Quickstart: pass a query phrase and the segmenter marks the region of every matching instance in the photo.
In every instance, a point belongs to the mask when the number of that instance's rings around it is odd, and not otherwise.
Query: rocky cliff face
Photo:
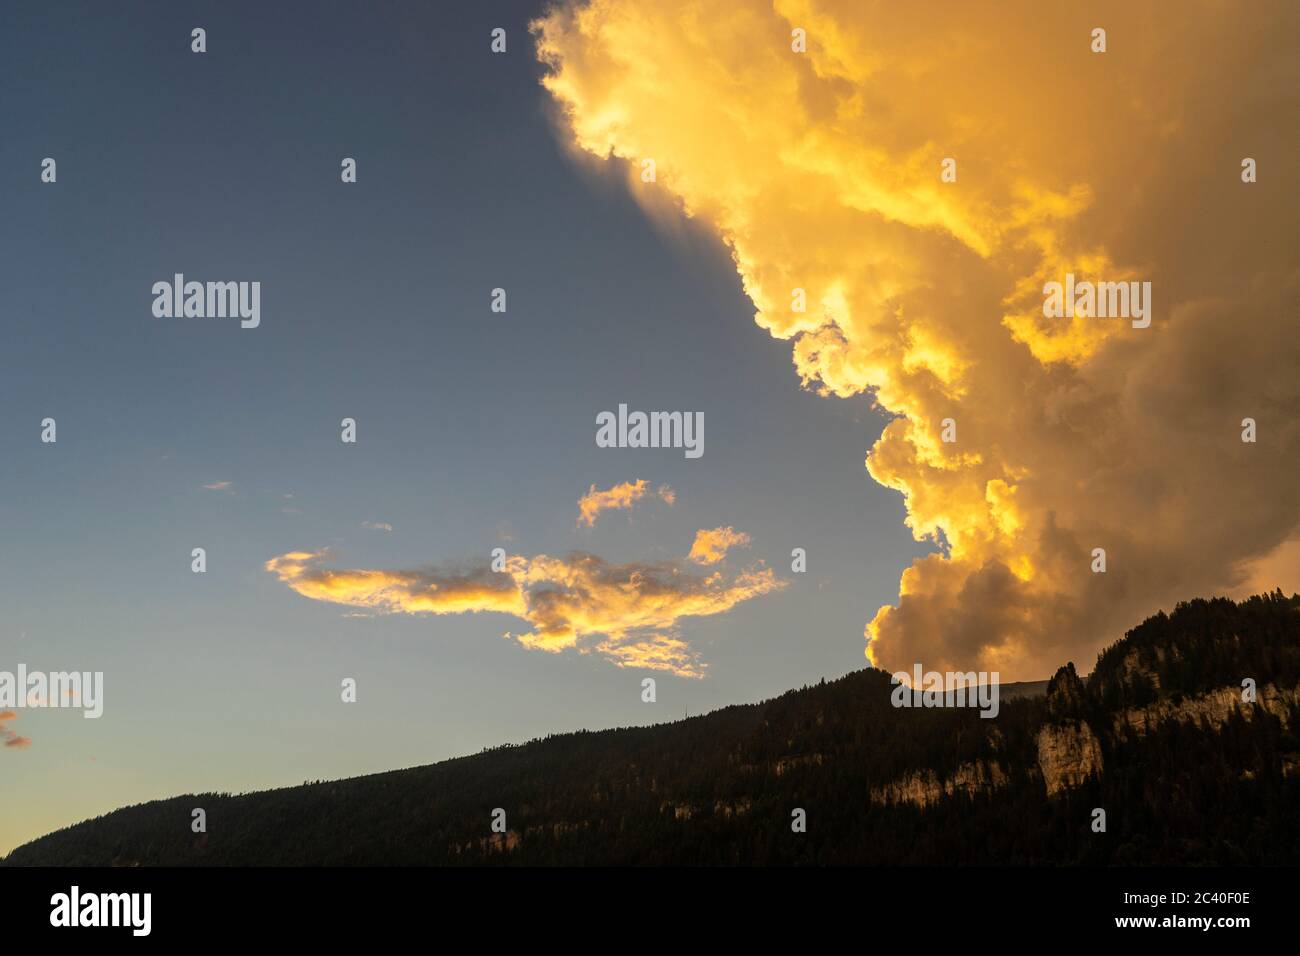
[[[1049,797],[1065,789],[1077,787],[1093,774],[1100,774],[1103,768],[1102,754],[1099,741],[1087,723],[1082,720],[1044,725],[1037,735],[1038,765]]]
[[[1103,762],[1099,740],[1083,716],[1087,705],[1085,686],[1071,662],[1060,668],[1049,683],[1047,694],[1048,720],[1037,733],[1037,762],[1048,796],[1053,796],[1065,789],[1079,786],[1090,776],[1102,772]]]
[[[1101,740],[1086,716],[1088,703],[1086,688],[1071,663],[1061,668],[1048,684],[1045,721],[1036,735],[1037,765],[1026,769],[1028,777],[1040,777],[1049,798],[1080,785],[1090,777],[1105,772]],[[1191,697],[1160,700],[1146,707],[1126,709],[1113,715],[1101,731],[1121,739],[1148,734],[1166,721],[1173,720],[1221,728],[1235,712],[1250,720],[1263,712],[1280,719],[1284,727],[1290,727],[1293,708],[1300,706],[1300,687],[1280,687],[1270,684],[1258,689],[1255,702],[1246,702],[1240,687],[1225,687]],[[870,791],[870,799],[877,804],[909,803],[923,808],[957,793],[987,793],[1007,785],[1013,773],[992,760],[963,763],[945,777],[931,769],[916,770]],[[1158,688],[1159,674],[1142,665],[1135,654],[1124,659],[1125,678],[1145,680]],[[1283,770],[1288,777],[1300,766],[1299,759]],[[1166,659],[1161,652],[1156,660]]]
[[[1233,713],[1239,713],[1248,720],[1262,711],[1279,718],[1284,727],[1289,727],[1291,708],[1300,703],[1300,687],[1280,688],[1273,685],[1267,685],[1257,690],[1256,701],[1252,703],[1244,702],[1242,689],[1238,687],[1223,687],[1202,695],[1182,699],[1176,703],[1171,700],[1161,700],[1142,708],[1131,708],[1114,715],[1114,731],[1121,736],[1147,733],[1166,720],[1175,720],[1183,722],[1205,723],[1214,728],[1221,727]]]
[[[949,776],[942,778],[929,769],[908,774],[882,787],[871,789],[870,796],[872,801],[879,804],[911,803],[923,807],[960,792],[970,795],[993,790],[1007,785],[1009,778],[998,762],[978,761],[961,764]]]

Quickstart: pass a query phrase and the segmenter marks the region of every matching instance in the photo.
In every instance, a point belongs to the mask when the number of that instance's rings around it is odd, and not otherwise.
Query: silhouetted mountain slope
[[[54,833],[14,850],[5,865],[540,864],[925,863],[1300,863],[1300,705],[1300,597],[1275,593],[1235,604],[1227,599],[1196,600],[1149,619],[1102,653],[1086,684],[1069,664],[1052,679],[1047,695],[1007,694],[995,719],[982,719],[976,709],[894,708],[888,674],[868,669],[771,699],[659,726],[560,735],[419,768],[237,796],[204,793],[132,806]],[[206,809],[208,833],[191,833],[191,810]],[[506,810],[507,834],[490,832],[493,808]],[[806,811],[807,832],[791,832],[792,811]],[[1096,808],[1106,811],[1106,832],[1092,830]],[[1242,681],[1253,680],[1258,698],[1243,702]]]

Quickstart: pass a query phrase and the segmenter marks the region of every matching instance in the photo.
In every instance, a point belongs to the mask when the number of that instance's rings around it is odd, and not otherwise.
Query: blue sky
[[[23,710],[11,726],[33,745],[0,756],[7,811],[0,820],[0,849],[121,805],[191,791],[256,789],[416,765],[556,731],[655,722],[770,695],[863,666],[863,623],[897,596],[899,570],[928,549],[910,540],[900,496],[869,481],[862,460],[886,421],[865,396],[830,401],[800,389],[788,346],[758,328],[726,248],[702,227],[654,225],[614,172],[574,161],[558,138],[526,28],[534,5],[137,4],[130,7],[22,4],[4,10],[0,63],[4,349],[0,350],[0,667],[105,672],[105,716],[85,721],[76,710]],[[617,668],[595,654],[535,652],[501,636],[521,623],[502,614],[345,616],[353,609],[300,596],[263,568],[282,552],[328,548],[338,567],[416,568],[484,558],[493,546],[532,555],[590,551],[617,562],[684,556],[697,529],[731,525],[752,536],[745,562],[764,561],[787,586],[714,616],[681,620],[681,633],[709,665],[702,681],[658,673],[658,703],[641,703],[641,670]],[[707,451],[695,461],[674,450],[597,449],[594,416],[618,406],[703,411]],[[179,272],[198,280],[260,280],[262,325],[245,331],[232,319],[153,319],[150,286]],[[640,478],[673,486],[678,501],[604,514],[592,530],[576,527],[576,500],[589,488]],[[358,159],[359,183],[339,183],[341,157]],[[506,27],[510,52],[491,55],[488,32]],[[808,549],[808,573],[790,574],[790,548]],[[206,27],[209,53],[189,52],[191,27]],[[339,442],[340,418],[358,420],[357,445]],[[340,703],[340,678],[358,679],[358,703]],[[507,288],[508,313],[488,311],[490,289]],[[58,443],[40,444],[39,422],[57,418]],[[57,158],[58,183],[39,183],[43,157]],[[190,572],[191,548],[207,549],[208,572]]]

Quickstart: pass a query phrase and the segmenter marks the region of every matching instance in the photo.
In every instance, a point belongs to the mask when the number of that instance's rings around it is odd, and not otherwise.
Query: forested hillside
[[[1275,593],[1242,601],[1196,600],[1150,618],[1101,654],[1087,682],[1063,665],[1044,696],[1006,695],[996,719],[982,719],[976,709],[895,709],[888,674],[871,668],[773,698],[659,726],[557,735],[415,769],[244,795],[190,795],[129,807],[54,833],[14,850],[5,865],[592,864],[1300,863],[1300,704],[1300,597]],[[207,833],[191,832],[191,810],[207,811]],[[504,809],[507,833],[491,832],[495,808]],[[791,829],[796,810],[806,814],[806,833]],[[1105,832],[1094,830],[1097,809],[1105,811]],[[1242,699],[1247,678],[1258,697]]]

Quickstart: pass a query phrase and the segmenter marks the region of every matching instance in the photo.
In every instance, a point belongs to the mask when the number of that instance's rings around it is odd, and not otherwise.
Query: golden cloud
[[[1280,0],[1253,5],[1248,18],[1230,4],[1093,4],[1087,8],[1014,0],[992,17],[981,5],[941,2],[666,0],[595,0],[560,4],[532,26],[565,137],[579,153],[626,163],[632,193],[655,215],[692,216],[729,246],[760,327],[789,342],[802,385],[835,397],[869,394],[892,418],[865,461],[870,476],[903,496],[911,533],[938,546],[902,573],[897,604],[881,608],[866,628],[869,658],[882,666],[1001,670],[1004,679],[1041,677],[1064,658],[1084,659],[1160,605],[1237,586],[1300,525],[1300,336],[1295,335],[1297,200],[1289,168],[1297,147],[1291,91],[1300,83],[1300,7]],[[1069,274],[1095,281],[1151,281],[1154,312],[1149,329],[1121,319],[1043,317],[1044,286]],[[1260,423],[1257,444],[1239,440],[1246,416]],[[1242,182],[1242,158],[1259,161],[1259,182]],[[1091,30],[1107,29],[1109,52],[1092,53]],[[1107,573],[1091,573],[1092,549],[1107,549]],[[943,159],[956,159],[956,181],[941,179]],[[795,29],[806,31],[806,53],[791,49]],[[956,442],[942,441],[943,420],[955,421]],[[655,181],[642,181],[645,160],[654,160]]]
[[[317,600],[391,613],[456,614],[483,611],[493,611],[523,616],[525,606],[520,591],[509,574],[494,573],[486,567],[446,571],[333,570],[319,566],[325,552],[292,552],[270,559],[264,567],[302,596]]]
[[[663,484],[657,489],[650,489],[645,479],[640,479],[635,481],[627,481],[617,484],[606,490],[598,490],[595,484],[591,485],[588,492],[578,500],[579,524],[591,528],[603,511],[614,509],[628,509],[648,495],[658,498],[671,506],[675,503],[676,495],[672,488]]]
[[[731,547],[747,547],[750,543],[750,536],[742,532],[737,532],[730,526],[711,529],[700,529],[697,533],[688,556],[690,560],[702,565],[711,565],[721,562]]]
[[[684,618],[716,616],[749,599],[780,589],[785,584],[760,563],[734,576],[692,573],[684,560],[612,564],[594,555],[579,552],[565,557],[507,555],[499,572],[486,565],[468,569],[430,569],[418,571],[334,570],[322,567],[324,552],[293,552],[270,559],[265,567],[293,590],[308,598],[385,613],[452,614],[489,611],[512,615],[530,625],[530,631],[507,635],[527,648],[552,652],[570,650],[601,655],[618,666],[665,670],[684,677],[703,677],[704,666],[697,651],[681,638],[680,623]]]
[[[31,746],[32,742],[30,738],[19,735],[5,726],[6,723],[17,719],[17,713],[12,710],[0,711],[0,742],[5,748],[18,749],[25,749]]]

